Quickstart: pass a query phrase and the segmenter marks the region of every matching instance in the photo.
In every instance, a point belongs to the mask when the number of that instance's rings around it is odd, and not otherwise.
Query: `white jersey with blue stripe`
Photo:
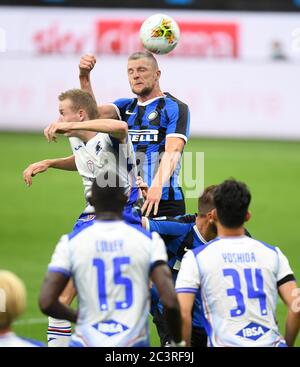
[[[13,332],[7,332],[7,333],[0,335],[0,347],[42,347],[45,345],[41,342],[37,341],[20,337],[18,336]]]
[[[70,143],[75,159],[77,169],[83,181],[85,197],[88,198],[94,179],[103,171],[114,171],[118,172],[123,181],[127,184],[125,188],[125,192],[128,196],[128,203],[132,204],[138,200],[138,190],[135,183],[137,174],[134,149],[130,140],[130,138],[126,144],[122,144],[116,139],[105,133],[98,133],[86,143],[76,137],[69,138]],[[83,213],[94,213],[94,208],[88,204]]]
[[[83,229],[62,237],[56,248],[49,266],[49,271],[61,272],[73,277],[78,294],[79,312],[75,333],[72,337],[72,342],[69,346],[91,346],[100,347],[149,345],[148,326],[149,302],[149,274],[152,265],[159,261],[168,261],[164,243],[157,233],[152,233],[128,225],[121,221],[98,221],[92,222]]]
[[[200,292],[202,301],[204,322],[210,346],[242,346],[249,347],[256,346],[260,347],[275,346],[286,343],[281,336],[276,321],[277,287],[283,279],[293,274],[287,259],[277,247],[273,247],[246,236],[236,237],[217,238],[204,247],[190,251],[184,256],[177,279],[176,286],[177,293],[195,293]]]

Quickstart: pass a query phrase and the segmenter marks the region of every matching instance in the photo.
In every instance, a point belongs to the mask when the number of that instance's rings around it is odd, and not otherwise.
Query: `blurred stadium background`
[[[32,188],[26,188],[22,180],[22,171],[29,163],[50,157],[64,156],[70,153],[68,141],[62,137],[57,144],[47,144],[42,135],[43,128],[57,118],[57,96],[61,91],[78,86],[77,67],[81,55],[88,52],[97,55],[97,63],[91,78],[98,100],[107,102],[130,94],[126,73],[126,59],[128,54],[141,47],[138,37],[138,30],[143,20],[154,13],[163,12],[172,16],[178,21],[182,32],[180,44],[170,55],[158,57],[162,72],[161,87],[188,103],[191,109],[191,138],[185,151],[204,152],[205,166],[204,185],[218,183],[231,176],[248,183],[253,195],[252,219],[248,227],[253,236],[271,244],[279,245],[289,258],[296,277],[300,277],[300,266],[298,230],[300,199],[300,128],[299,119],[300,69],[300,1],[296,0],[151,0],[126,1],[126,9],[122,8],[124,2],[115,0],[103,1],[50,0],[46,1],[0,1],[0,151],[1,169],[0,268],[13,270],[24,279],[28,290],[28,310],[14,327],[21,335],[45,341],[46,319],[38,310],[37,298],[50,256],[60,235],[69,231],[84,205],[81,182],[77,174],[52,170],[35,178]],[[284,325],[285,307],[279,302],[278,319],[282,331]],[[196,212],[196,200],[188,199],[188,212]],[[159,345],[153,326],[151,332],[152,345]]]

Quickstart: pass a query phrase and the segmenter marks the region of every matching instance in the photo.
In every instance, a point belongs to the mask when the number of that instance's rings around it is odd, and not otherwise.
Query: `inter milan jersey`
[[[100,221],[96,220],[77,231],[62,237],[55,250],[49,268],[50,272],[60,272],[73,278],[78,293],[79,313],[75,333],[72,337],[71,346],[112,347],[149,346],[148,324],[149,302],[148,286],[149,282],[149,275],[155,266],[167,260],[167,256],[164,243],[157,233],[150,233],[142,229],[134,228],[121,221]]]
[[[189,215],[176,218],[166,217],[162,217],[149,220],[147,229],[152,232],[154,231],[160,234],[165,243],[168,256],[168,264],[171,269],[174,281],[176,281],[177,275],[180,268],[182,258],[189,249],[192,249],[205,246],[207,242],[202,236],[195,224],[195,215]],[[193,327],[204,327],[203,323],[201,320],[201,315],[200,311],[201,307],[201,301],[200,297],[196,297],[193,312],[193,316],[192,321]],[[160,311],[162,312],[163,307],[159,301],[156,289],[154,287],[151,294],[157,298],[158,303],[157,305]]]
[[[280,335],[276,321],[277,287],[287,282],[295,279],[287,259],[282,253],[279,248],[271,246],[246,236],[226,237],[217,238],[206,245],[187,252],[183,259],[176,283],[176,293],[193,293],[201,296],[204,321],[206,332],[208,336],[210,346],[232,346],[257,347],[286,346],[284,339]]]
[[[143,177],[144,181],[150,186],[158,168],[161,156],[165,150],[166,137],[181,137],[186,143],[189,135],[190,117],[188,106],[166,92],[164,96],[157,97],[143,103],[139,102],[136,98],[131,99],[129,98],[119,99],[113,103],[117,109],[120,119],[128,123],[128,133],[131,139],[136,155],[138,174]],[[168,183],[163,187],[162,200],[183,200],[183,194],[181,189],[178,184],[178,177],[181,165],[180,160],[175,170]]]

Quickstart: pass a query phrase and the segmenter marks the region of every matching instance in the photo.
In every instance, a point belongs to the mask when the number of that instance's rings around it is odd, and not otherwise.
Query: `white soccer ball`
[[[146,19],[143,23],[140,29],[140,38],[143,45],[146,49],[153,53],[158,54],[164,54],[168,53],[173,50],[176,46],[180,38],[180,30],[178,25],[174,19],[169,16],[162,14],[155,14]]]

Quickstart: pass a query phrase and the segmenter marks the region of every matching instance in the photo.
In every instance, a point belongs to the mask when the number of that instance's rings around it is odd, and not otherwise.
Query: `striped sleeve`
[[[132,100],[133,99],[126,98],[123,98],[116,100],[112,103],[116,109],[118,115],[120,120],[126,121],[125,117],[126,111],[129,105],[131,104]]]
[[[166,111],[167,113],[169,122],[167,127],[166,136],[169,137],[179,137],[183,139],[187,142],[189,136],[190,124],[190,114],[188,106],[182,102],[175,99],[168,103],[168,107]]]
[[[184,256],[181,265],[177,278],[176,283],[176,293],[197,293],[200,286],[200,281],[198,267],[196,261],[195,255],[192,251],[188,251]]]

